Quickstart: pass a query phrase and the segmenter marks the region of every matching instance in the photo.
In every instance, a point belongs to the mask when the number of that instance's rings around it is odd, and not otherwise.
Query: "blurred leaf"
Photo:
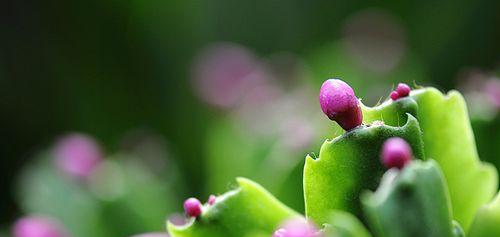
[[[102,213],[107,225],[112,228],[116,236],[125,236],[142,232],[151,232],[164,230],[165,221],[168,215],[174,211],[174,206],[178,206],[179,200],[176,198],[182,195],[182,190],[172,190],[168,183],[161,180],[157,177],[149,170],[139,163],[127,160],[126,156],[118,155],[114,161],[105,161],[106,163],[101,165],[101,169],[96,171],[101,174],[95,182],[101,187],[95,187],[94,193],[99,194],[101,191]],[[110,191],[112,189],[117,189],[116,191],[108,192],[107,194],[102,192]]]
[[[59,220],[71,233],[74,237],[86,237],[90,236],[99,237],[109,237],[104,220],[100,219],[100,204],[84,187],[81,183],[74,182],[59,173],[50,161],[52,161],[51,157],[46,154],[40,154],[41,159],[24,170],[20,179],[18,196],[22,210],[26,213],[39,213],[49,215]]]

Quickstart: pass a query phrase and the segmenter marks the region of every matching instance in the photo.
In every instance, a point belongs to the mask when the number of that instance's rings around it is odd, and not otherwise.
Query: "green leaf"
[[[500,192],[494,200],[494,201],[480,208],[471,226],[468,237],[483,237],[500,236]]]
[[[407,106],[413,99],[418,105],[416,116],[419,121],[422,130],[426,157],[436,160],[442,169],[446,179],[450,194],[454,217],[467,231],[477,209],[492,199],[497,190],[498,180],[497,172],[493,166],[480,162],[477,152],[473,134],[463,97],[456,91],[452,91],[445,95],[433,88],[427,88],[412,91],[411,97],[398,100],[394,102],[389,100],[374,108],[363,107],[364,122],[368,123],[378,120],[382,120],[387,124],[397,124],[399,114],[413,110],[414,106]]]
[[[365,227],[356,217],[351,214],[347,212],[337,210],[332,212],[330,216],[330,220],[328,224],[325,224],[326,227],[324,229],[326,237],[371,237],[371,235]]]
[[[202,215],[183,226],[176,226],[168,221],[167,227],[169,232],[172,237],[218,237],[222,236],[231,237],[236,237],[266,234],[271,235],[276,228],[286,219],[299,216],[300,215],[280,202],[260,185],[250,180],[243,178],[237,178],[238,188],[228,192],[218,197],[216,202],[213,206],[204,205]]]
[[[443,176],[436,162],[431,160],[425,162],[415,160],[401,171],[393,169],[389,170],[384,176],[380,186],[375,193],[371,192],[364,193],[361,198],[365,212],[369,223],[376,236],[391,237],[412,237],[416,236],[437,237],[449,237],[454,236],[454,227],[452,223],[451,210],[449,196]]]
[[[332,140],[325,141],[320,150],[319,158],[307,157],[304,169],[304,186],[306,210],[306,215],[318,224],[328,223],[331,210],[345,210],[361,217],[361,209],[359,201],[359,195],[364,189],[375,190],[384,171],[379,158],[381,146],[386,139],[397,136],[403,138],[411,144],[415,157],[424,160],[423,145],[419,123],[412,115],[408,114],[408,118],[405,125],[401,127],[396,127],[384,125],[375,125],[358,128],[348,132]]]

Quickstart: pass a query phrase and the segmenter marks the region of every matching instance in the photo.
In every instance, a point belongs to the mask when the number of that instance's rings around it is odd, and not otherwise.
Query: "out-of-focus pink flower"
[[[487,81],[484,86],[484,90],[486,93],[489,100],[497,109],[500,109],[500,79],[498,78],[492,78]]]
[[[286,146],[291,149],[296,151],[304,149],[309,146],[312,142],[314,138],[315,133],[314,128],[310,122],[303,118],[294,118],[284,121],[283,127],[282,138],[281,138]]]
[[[296,218],[298,219],[293,219],[285,221],[283,225],[277,230],[274,232],[273,237],[320,237],[321,235],[317,228],[311,223],[306,221],[303,219]]]
[[[53,219],[48,217],[38,216],[26,216],[16,221],[13,228],[13,233],[14,237],[69,237],[69,234],[64,229],[60,223]]]
[[[397,19],[386,11],[375,9],[365,9],[352,15],[346,21],[343,32],[343,41],[348,53],[363,66],[368,69],[378,73],[387,73],[396,68],[402,60],[406,52],[406,37],[405,30]]]
[[[94,139],[86,135],[75,133],[63,137],[58,141],[53,150],[53,154],[56,159],[56,163],[59,169],[73,177],[80,178],[85,178],[89,176],[102,159],[102,155],[101,148]]]
[[[244,96],[246,91],[254,85],[259,84],[264,80],[259,74],[254,73],[259,70],[259,63],[255,56],[248,50],[239,45],[228,43],[218,43],[205,50],[196,60],[193,67],[194,87],[201,97],[206,102],[214,106],[224,108],[231,108],[237,105]]]
[[[500,111],[500,79],[493,73],[474,68],[464,68],[459,74],[457,80],[459,83],[458,88],[463,93],[468,105],[469,112],[472,119],[479,119],[489,121],[496,118],[496,117]]]
[[[269,84],[262,84],[253,88],[249,88],[245,95],[241,104],[235,111],[236,118],[241,121],[247,131],[254,136],[268,136],[276,133],[278,125],[276,116],[279,109],[279,101],[283,98],[283,92],[279,87]]]

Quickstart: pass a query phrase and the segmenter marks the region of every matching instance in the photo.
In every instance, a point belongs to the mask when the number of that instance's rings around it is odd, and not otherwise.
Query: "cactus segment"
[[[264,233],[270,236],[277,227],[285,220],[294,217],[300,217],[300,215],[280,202],[260,185],[250,180],[243,178],[237,178],[237,182],[239,187],[224,194],[217,197],[217,201],[212,205],[204,205],[202,214],[197,218],[193,218],[185,225],[181,226],[177,226],[172,223],[168,222],[167,227],[169,232],[172,237],[195,237],[199,236],[210,237],[218,237],[222,236],[231,237],[239,237],[251,234]]]
[[[491,203],[484,206],[480,208],[470,228],[468,236],[471,237],[482,237],[499,236],[500,232],[500,192],[496,197]]]
[[[438,237],[450,237],[454,236],[454,228],[451,213],[451,208],[449,196],[443,174],[435,161],[415,161],[400,171],[393,169],[389,170],[384,176],[380,186],[375,193],[368,191],[361,196],[361,200],[370,226],[376,236],[387,237],[410,237],[415,236]]]
[[[445,95],[434,88],[426,88],[411,91],[410,97],[403,98],[393,102],[389,100],[378,106],[371,108],[363,106],[364,123],[370,123],[377,120],[381,120],[390,125],[397,125],[401,119],[401,114],[409,112],[418,119],[422,130],[426,157],[436,160],[442,169],[446,179],[450,194],[454,217],[461,225],[466,232],[473,219],[477,209],[492,199],[498,187],[498,176],[494,167],[489,164],[480,162],[477,152],[473,133],[470,123],[465,102],[460,93],[456,91],[452,91]]]
[[[401,137],[410,143],[416,159],[424,159],[423,143],[421,132],[418,121],[411,115],[407,113],[406,125],[399,127],[395,127],[381,124],[361,127],[348,132],[332,140],[327,140],[321,147],[319,158],[315,159],[310,156],[307,157],[304,169],[304,184],[306,215],[319,225],[329,222],[329,215],[332,210],[341,210],[350,212],[361,218],[361,210],[359,200],[359,195],[364,189],[372,190],[376,189],[385,170],[380,162],[380,150],[384,141],[391,137]]]

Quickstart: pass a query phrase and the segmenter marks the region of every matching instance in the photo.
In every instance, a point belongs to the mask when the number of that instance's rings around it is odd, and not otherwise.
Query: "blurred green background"
[[[480,109],[485,104],[474,95],[484,93],[477,86],[479,82],[497,80],[500,60],[500,2],[493,0],[464,1],[376,1],[368,4],[364,1],[291,0],[287,1],[172,0],[162,1],[155,0],[23,1],[8,0],[1,9],[0,40],[0,225],[7,225],[20,215],[14,192],[16,175],[38,150],[50,145],[57,136],[68,131],[79,131],[94,135],[103,145],[106,151],[112,153],[119,149],[121,138],[133,129],[148,129],[166,138],[169,153],[173,154],[188,193],[194,195],[206,194],[207,156],[207,133],[228,117],[223,109],[212,106],[197,95],[191,71],[198,55],[215,42],[233,42],[264,61],[272,60],[274,55],[286,53],[302,64],[309,76],[303,81],[315,92],[327,77],[340,77],[349,82],[361,97],[366,97],[367,104],[375,104],[379,97],[386,97],[393,83],[402,81],[435,86],[443,90],[459,88],[471,104],[471,115],[481,157],[498,165],[500,161],[496,159],[500,145],[498,107]],[[319,113],[314,92],[306,109]],[[314,145],[324,139],[324,135],[314,137]],[[282,118],[295,116],[299,113],[281,114]],[[317,145],[305,150],[317,151]]]

